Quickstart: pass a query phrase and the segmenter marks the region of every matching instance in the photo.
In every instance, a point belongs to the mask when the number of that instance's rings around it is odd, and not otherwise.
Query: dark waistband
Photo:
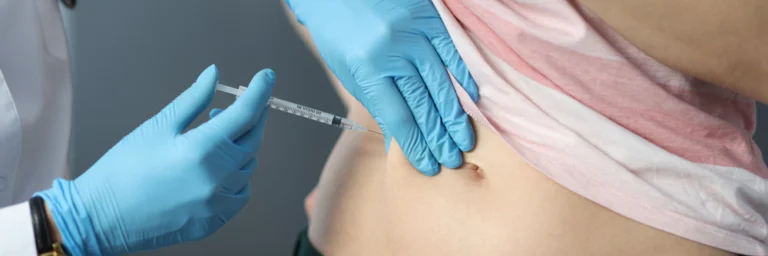
[[[293,252],[293,256],[323,256],[311,243],[308,236],[308,227],[305,227],[299,234],[296,241]]]

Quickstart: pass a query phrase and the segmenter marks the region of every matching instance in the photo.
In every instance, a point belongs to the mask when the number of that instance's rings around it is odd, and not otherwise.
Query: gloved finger
[[[473,128],[466,113],[459,102],[458,97],[447,72],[440,58],[437,53],[428,42],[422,41],[418,47],[419,51],[419,55],[412,58],[413,61],[429,91],[432,100],[442,119],[442,123],[455,144],[464,152],[472,150],[475,144],[475,136]],[[454,167],[458,167],[461,163],[460,162]]]
[[[356,81],[354,76],[352,76],[348,69],[342,68],[336,69],[332,66],[327,66],[348,91],[351,94],[362,104],[378,124],[384,136],[385,146],[385,152],[389,153],[389,148],[391,141],[392,137],[386,125],[383,121],[380,116],[377,112],[376,106],[372,105],[370,100],[368,98],[364,93],[355,93],[361,91],[362,91]]]
[[[392,136],[391,133],[384,124],[383,126],[383,122],[377,120],[377,124],[378,122],[383,135],[385,143],[385,152],[389,152],[390,145],[392,140]]]
[[[475,103],[479,98],[479,91],[476,83],[457,50],[450,36],[441,20],[437,19],[431,22],[438,23],[433,25],[434,29],[431,29],[427,36],[433,47],[436,51],[443,63],[472,99]],[[450,83],[450,80],[446,82]]]
[[[374,109],[373,113],[380,118],[384,125],[383,130],[386,129],[395,139],[401,147],[409,161],[422,173],[429,176],[435,176],[439,171],[439,167],[426,142],[418,125],[415,120],[411,110],[392,79],[388,78],[381,78],[374,81],[368,81],[374,85],[369,85],[365,88],[374,88],[370,91],[364,92],[369,110]]]
[[[217,108],[212,109],[209,113],[209,119],[212,119],[213,118],[222,112],[224,110]]]
[[[209,203],[210,207],[217,213],[219,220],[224,223],[228,222],[232,218],[246,205],[250,198],[251,194],[251,186],[249,182],[239,193],[235,194],[230,194],[218,192],[209,199]]]
[[[256,74],[245,91],[234,103],[212,119],[201,126],[200,128],[206,130],[216,130],[223,133],[223,135],[233,141],[240,137],[253,127],[259,119],[264,111],[271,94],[275,79],[275,73],[269,69],[265,69]]]
[[[251,178],[258,163],[257,158],[253,157],[239,170],[232,173],[226,178],[221,183],[219,187],[219,192],[225,194],[236,195],[241,194],[249,183],[250,179]]]
[[[263,139],[263,132],[269,111],[265,111],[261,116],[257,124],[242,136],[235,140],[234,144],[240,147],[243,151],[248,152],[255,153],[259,148]],[[222,112],[222,110],[217,108],[213,108],[209,114],[210,118],[214,117]]]
[[[413,75],[395,78],[395,82],[409,107],[418,126],[428,146],[438,162],[450,168],[455,168],[461,165],[463,161],[460,151],[447,132],[442,121],[428,90],[422,79],[416,71],[416,68],[411,66],[413,70]],[[407,155],[410,152],[404,151]]]
[[[265,109],[256,124],[245,134],[239,138],[235,140],[235,144],[239,146],[243,151],[254,153],[259,150],[261,144],[263,140],[264,135],[264,131],[266,123],[269,113],[268,109]]]
[[[215,86],[218,79],[218,71],[215,65],[211,65],[201,73],[197,80],[191,87],[186,90],[160,112],[158,116],[161,119],[168,122],[173,132],[180,133],[189,126],[192,121],[208,106],[212,99],[215,91]]]

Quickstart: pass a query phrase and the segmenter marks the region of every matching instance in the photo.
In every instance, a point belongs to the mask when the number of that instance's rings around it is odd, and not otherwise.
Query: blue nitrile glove
[[[144,123],[118,143],[81,176],[73,181],[56,180],[50,190],[38,193],[44,198],[59,229],[65,246],[74,255],[112,255],[158,248],[207,237],[220,228],[244,206],[250,197],[249,179],[256,166],[256,152],[261,144],[266,117],[266,104],[271,93],[275,77],[272,70],[261,71],[254,77],[245,93],[224,111],[216,110],[211,113],[212,119],[184,134],[185,128],[207,107],[213,96],[219,73],[213,65],[203,72],[195,83],[158,114]]]
[[[469,151],[475,146],[474,132],[467,116],[460,104],[445,67],[449,70],[474,100],[478,99],[478,89],[454,45],[433,4],[428,0],[286,0],[288,5],[301,23],[309,30],[313,40],[326,63],[351,94],[366,107],[384,131],[388,151],[391,135],[395,138],[409,160],[418,170],[427,175],[435,175],[439,170],[438,163],[454,169],[462,164],[461,151]]]

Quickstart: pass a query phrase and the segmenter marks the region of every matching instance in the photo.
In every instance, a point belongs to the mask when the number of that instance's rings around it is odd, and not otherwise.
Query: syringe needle
[[[384,136],[383,134],[372,130],[366,130],[368,131],[379,135]]]

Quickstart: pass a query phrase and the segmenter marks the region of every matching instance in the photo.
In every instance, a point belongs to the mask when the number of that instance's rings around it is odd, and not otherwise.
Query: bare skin
[[[365,133],[343,132],[327,162],[317,187],[305,201],[310,217],[310,241],[326,255],[591,255],[733,255],[727,252],[690,241],[630,220],[576,194],[554,182],[529,165],[496,134],[483,126],[475,125],[477,144],[472,152],[464,154],[465,164],[456,170],[444,169],[435,177],[426,177],[420,174],[410,165],[397,144],[393,140],[388,154],[384,152],[384,143],[381,136]],[[342,98],[349,111],[348,117],[368,127],[378,127],[364,107],[345,91],[338,80],[332,79],[335,88]],[[302,38],[315,50],[307,30],[294,23]],[[295,20],[288,10],[288,16],[291,21]]]
[[[626,39],[645,53],[668,66],[674,69],[705,81],[725,87],[768,104],[768,0],[737,0],[733,1],[711,0],[580,0],[578,1],[600,17]]]

